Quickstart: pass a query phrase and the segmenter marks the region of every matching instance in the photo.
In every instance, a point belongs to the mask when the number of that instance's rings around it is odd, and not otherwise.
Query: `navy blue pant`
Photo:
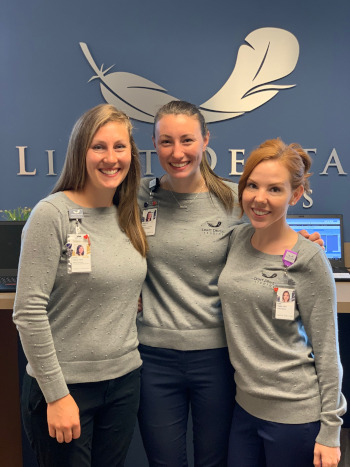
[[[56,439],[49,436],[47,421],[47,405],[43,395],[35,379],[27,374],[24,375],[21,405],[22,409],[23,424],[30,443],[35,452],[39,466],[44,467],[119,467],[123,466],[133,434],[136,421],[139,402],[140,368],[119,378],[100,382],[73,384],[68,385],[71,394],[79,408],[81,428],[81,437],[68,443],[58,443]]]
[[[234,411],[230,436],[228,467],[313,467],[314,447],[316,438],[320,429],[320,421],[302,424],[285,424],[266,421],[255,417],[248,413],[236,403]]]
[[[181,351],[140,345],[139,349],[143,362],[141,374],[141,393],[139,415],[139,425],[150,467],[187,467],[186,437],[189,408],[191,408],[193,429],[194,455],[195,466],[208,467],[226,467],[229,435],[235,395],[234,371],[230,363],[227,348],[193,351]]]

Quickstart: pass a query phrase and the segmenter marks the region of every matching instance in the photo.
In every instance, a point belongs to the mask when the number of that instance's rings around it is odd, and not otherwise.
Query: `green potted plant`
[[[0,213],[2,213],[2,217],[6,220],[13,221],[26,221],[28,218],[30,214],[32,209],[27,207],[21,208],[23,207],[18,207],[12,210],[0,210]]]

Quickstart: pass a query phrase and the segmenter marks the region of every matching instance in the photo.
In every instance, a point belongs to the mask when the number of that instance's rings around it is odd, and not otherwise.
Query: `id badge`
[[[273,319],[290,320],[295,320],[296,298],[295,289],[286,284],[282,285],[275,285],[274,290],[276,294],[275,299],[275,304],[273,312]]]
[[[155,235],[157,216],[157,211],[159,210],[154,205],[143,210],[142,215],[142,226],[144,230],[146,236],[151,236]]]
[[[88,235],[81,233],[76,234],[69,234],[67,237],[67,256],[68,254],[67,270],[68,274],[75,273],[91,273],[91,248],[89,239]]]

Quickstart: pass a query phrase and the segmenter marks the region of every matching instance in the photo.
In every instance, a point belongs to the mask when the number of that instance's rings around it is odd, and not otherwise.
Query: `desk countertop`
[[[350,313],[350,282],[336,282],[337,294],[338,309],[338,313]]]
[[[13,293],[0,293],[0,309],[8,310],[12,310],[14,301],[15,294]]]

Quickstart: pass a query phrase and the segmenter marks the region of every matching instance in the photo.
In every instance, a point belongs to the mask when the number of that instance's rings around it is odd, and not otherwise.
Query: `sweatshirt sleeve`
[[[342,374],[342,368],[339,355],[337,320],[337,312],[336,289],[330,265],[323,251],[319,249],[312,257],[306,266],[305,279],[297,290],[297,298],[300,315],[308,337],[312,345],[316,372],[318,380],[321,399],[320,431],[316,439],[319,444],[332,447],[340,445],[340,430],[342,422],[341,416],[346,412],[346,401],[341,392]]]
[[[19,333],[23,348],[33,375],[37,380],[47,402],[51,402],[66,396],[69,392],[57,358],[49,320],[47,313],[47,307],[56,278],[57,270],[65,242],[64,223],[61,212],[53,205],[46,201],[41,201],[34,209],[23,230],[16,297],[15,299],[13,319]]]

